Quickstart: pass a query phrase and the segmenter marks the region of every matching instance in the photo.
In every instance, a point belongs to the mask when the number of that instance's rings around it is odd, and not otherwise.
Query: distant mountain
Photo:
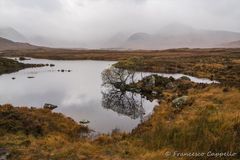
[[[227,31],[204,30],[198,29],[185,25],[175,23],[166,26],[160,29],[157,33],[153,34],[143,33],[135,33],[129,36],[129,38],[124,42],[122,46],[123,48],[138,49],[158,49],[179,48],[183,48],[187,47],[192,48],[200,48],[219,47],[219,44],[222,44],[230,42],[239,40],[240,38],[240,33]]]
[[[223,47],[232,48],[240,48],[240,40],[236,41],[235,41],[222,44]]]
[[[25,49],[34,49],[39,47],[35,46],[34,46],[27,43],[14,42],[10,40],[3,38],[0,37],[0,51],[7,50],[14,50],[18,49],[16,50]]]
[[[3,27],[5,28],[0,28],[0,37],[4,38],[17,42],[26,42],[27,40],[28,39],[24,37],[26,36],[24,36],[16,30],[10,27]]]
[[[146,33],[140,32],[138,33],[136,33],[132,35],[127,39],[130,41],[141,41],[150,40],[151,39],[151,35]]]

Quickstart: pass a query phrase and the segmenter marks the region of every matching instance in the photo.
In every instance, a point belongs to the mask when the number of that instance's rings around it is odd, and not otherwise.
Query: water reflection
[[[143,116],[145,113],[145,111],[143,107],[143,101],[142,97],[137,95],[137,94],[129,92],[123,92],[117,89],[113,88],[112,89],[106,92],[102,92],[102,106],[107,109],[110,109],[118,113],[129,117],[133,119],[135,119],[140,118],[141,122],[143,120]]]
[[[113,87],[108,88],[101,86],[102,82],[101,74],[103,70],[109,68],[115,62],[99,61],[61,61],[37,59],[32,59],[24,62],[24,63],[47,64],[55,64],[55,66],[51,68],[49,66],[38,68],[28,68],[14,73],[2,75],[0,77],[0,104],[10,103],[16,106],[28,106],[41,107],[46,103],[50,103],[59,106],[58,108],[53,111],[60,112],[67,116],[69,116],[78,122],[81,120],[85,119],[90,121],[89,126],[97,132],[107,133],[111,132],[113,128],[118,128],[123,131],[130,131],[138,125],[145,115],[150,115],[157,102],[148,101],[137,94],[126,92],[122,82],[130,83],[139,79],[140,74],[136,74],[133,76],[132,72],[120,70],[121,75],[114,71],[116,76],[120,77],[121,81],[112,77],[112,79],[108,79],[112,83],[121,88],[121,90],[117,90]],[[71,70],[71,72],[57,72],[62,69]],[[36,77],[32,79],[28,79],[29,75]],[[196,79],[201,83],[201,79]],[[125,76],[129,77],[127,81]],[[15,80],[11,79],[15,76]]]
[[[111,68],[105,69],[102,73],[102,79],[103,83],[102,84],[107,90],[103,92],[102,93],[102,106],[107,109],[111,109],[113,111],[118,113],[119,114],[127,116],[131,118],[132,119],[140,119],[140,121],[143,121],[143,117],[145,113],[145,111],[143,105],[143,100],[144,100],[140,94],[137,94],[133,92],[128,92],[127,89],[126,85],[130,83],[133,83],[135,78],[135,72],[117,68],[113,67],[109,67]]]
[[[116,68],[113,66],[106,69],[102,72],[102,84],[107,90],[102,93],[102,106],[107,109],[110,109],[115,112],[119,114],[127,116],[133,119],[140,119],[142,122],[145,112],[143,105],[143,100],[148,100],[152,102],[157,98],[160,98],[161,94],[156,91],[154,93],[151,89],[145,90],[139,89],[137,86],[133,87],[132,83],[133,84],[153,74],[151,73],[137,73],[134,71],[125,70],[120,68]],[[186,76],[191,80],[197,83],[215,83],[217,82],[206,79],[201,79],[189,76]],[[185,75],[179,74],[155,74],[164,77],[170,77],[179,78]],[[147,84],[143,84],[149,87],[148,84],[151,87],[155,85],[155,77],[150,77],[149,82],[147,80]],[[163,83],[164,79],[160,79],[161,85],[168,85]],[[147,97],[145,98],[142,97]]]
[[[38,68],[28,68],[14,73],[2,75],[0,77],[0,104],[10,103],[16,106],[26,106],[41,107],[46,103],[57,105],[59,107],[53,111],[55,112],[59,112],[74,119],[74,120],[78,122],[84,119],[90,120],[89,127],[97,132],[108,133],[117,128],[123,131],[129,132],[138,125],[140,121],[140,116],[132,116],[135,117],[139,117],[134,119],[124,114],[120,114],[111,109],[107,109],[102,106],[102,96],[101,92],[105,91],[105,87],[101,86],[102,82],[101,74],[103,70],[108,68],[115,62],[101,61],[61,61],[37,59],[32,59],[24,62],[25,63],[55,64],[55,66],[51,68],[49,66]],[[155,104],[146,100],[143,100],[143,106],[147,115],[151,113]],[[72,72],[57,72],[62,69],[69,70]],[[26,78],[29,76],[33,76],[36,78],[30,79]],[[140,99],[136,94],[135,96],[135,100]],[[17,79],[12,80],[12,76]]]

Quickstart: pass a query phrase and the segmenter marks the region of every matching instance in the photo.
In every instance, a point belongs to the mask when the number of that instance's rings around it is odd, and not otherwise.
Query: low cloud
[[[240,32],[240,12],[239,8],[240,4],[240,0],[36,0],[32,1],[26,0],[0,0],[0,26],[8,26],[16,29],[30,39],[46,41],[46,45],[57,46],[61,46],[64,42],[71,44],[81,47],[88,47],[101,46],[101,43],[107,41],[117,34],[131,34],[137,32],[155,33],[162,27],[173,22],[178,22],[198,28],[217,30],[227,30]]]

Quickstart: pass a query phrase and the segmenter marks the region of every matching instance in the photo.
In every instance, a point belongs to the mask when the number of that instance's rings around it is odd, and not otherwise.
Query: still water
[[[108,133],[117,128],[118,129],[129,132],[139,124],[144,118],[149,116],[157,102],[151,102],[143,98],[139,95],[129,93],[123,94],[117,91],[108,90],[102,86],[102,81],[101,74],[103,70],[109,67],[116,62],[110,61],[92,61],[88,60],[68,61],[53,60],[32,59],[23,62],[26,63],[54,64],[54,67],[47,66],[38,68],[28,68],[15,73],[0,75],[0,104],[4,104],[9,103],[15,106],[26,106],[41,107],[46,103],[54,104],[59,107],[53,111],[63,113],[63,114],[72,118],[76,121],[88,120],[91,122],[87,125],[97,132],[104,133]],[[193,81],[204,83],[210,83],[211,81],[204,79],[200,79],[192,77]],[[172,76],[177,78],[183,75],[181,74],[161,74],[164,76]],[[61,72],[61,70],[70,70],[70,72],[67,71]]]

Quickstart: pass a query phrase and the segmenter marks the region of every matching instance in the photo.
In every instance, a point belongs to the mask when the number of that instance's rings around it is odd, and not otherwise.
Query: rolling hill
[[[7,50],[14,50],[29,49],[34,49],[39,47],[32,45],[31,45],[27,43],[24,43],[16,42],[3,38],[0,37],[0,51]]]

